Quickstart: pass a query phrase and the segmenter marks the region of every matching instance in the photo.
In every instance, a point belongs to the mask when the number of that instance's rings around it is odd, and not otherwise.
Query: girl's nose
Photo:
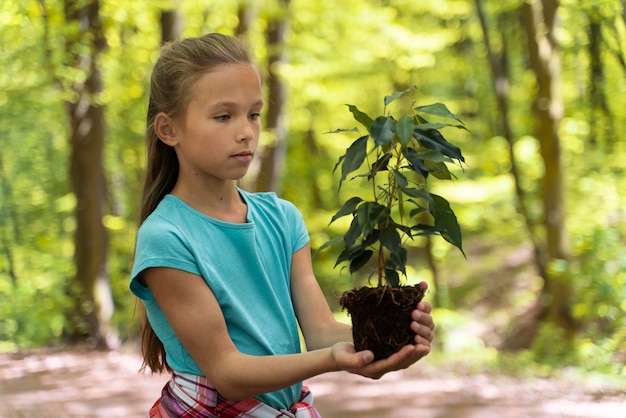
[[[255,138],[256,132],[255,126],[255,122],[250,120],[246,120],[240,124],[238,135],[238,141],[249,141]]]

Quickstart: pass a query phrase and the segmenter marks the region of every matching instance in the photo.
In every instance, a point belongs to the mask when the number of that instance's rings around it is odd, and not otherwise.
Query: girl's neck
[[[221,187],[210,191],[198,190],[192,190],[186,187],[181,184],[177,183],[171,193],[179,198],[194,209],[207,215],[213,218],[232,223],[243,223],[247,222],[247,205],[235,187],[235,183],[228,183]]]

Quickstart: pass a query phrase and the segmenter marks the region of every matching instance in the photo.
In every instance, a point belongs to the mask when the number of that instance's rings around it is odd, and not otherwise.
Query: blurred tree
[[[6,270],[12,284],[16,287],[17,279],[15,264],[15,258],[12,247],[10,244],[13,240],[20,242],[20,232],[16,207],[13,201],[13,193],[11,185],[4,168],[3,155],[0,155],[0,194],[3,198],[1,218],[5,221],[2,223],[10,224],[13,228],[2,228],[1,233],[0,242],[2,245],[3,254],[6,259]]]
[[[161,33],[161,39],[162,43],[176,40],[180,38],[183,28],[183,18],[177,8],[180,1],[175,0],[169,9],[161,9],[160,13]]]
[[[477,16],[481,27],[489,67],[492,77],[498,111],[496,117],[499,117],[498,130],[506,141],[510,161],[509,170],[513,181],[516,198],[517,210],[524,220],[526,230],[525,232],[533,248],[534,264],[539,275],[544,278],[546,274],[544,258],[533,218],[527,205],[528,197],[523,185],[523,180],[515,153],[515,142],[516,136],[512,124],[510,112],[510,88],[511,82],[509,48],[508,29],[517,27],[511,21],[511,14],[507,11],[501,12],[495,18],[497,22],[497,31],[489,27],[489,20],[482,0],[475,0]],[[508,348],[529,347],[537,334],[540,318],[543,310],[541,300],[532,306],[523,319],[514,324],[513,329],[503,345]],[[499,42],[492,42],[492,32],[500,34]],[[500,44],[497,51],[495,44]]]
[[[523,24],[526,29],[530,66],[535,76],[537,86],[533,106],[536,117],[535,135],[539,141],[544,170],[541,191],[541,197],[543,205],[543,224],[545,231],[545,251],[540,254],[539,259],[544,286],[542,290],[541,299],[549,321],[563,331],[565,338],[571,341],[577,330],[577,325],[572,316],[571,310],[572,296],[572,285],[567,276],[558,266],[568,261],[570,256],[569,239],[565,225],[564,174],[559,134],[560,125],[563,118],[563,102],[561,92],[561,69],[559,48],[556,33],[559,27],[558,10],[559,5],[557,0],[535,0],[524,3],[522,7]]]
[[[245,37],[249,35],[250,28],[256,15],[253,5],[252,1],[240,1],[238,5],[237,13],[238,19],[238,26],[236,32],[237,35]]]
[[[589,94],[590,114],[589,118],[590,126],[589,139],[591,145],[596,146],[603,144],[609,152],[614,148],[615,134],[615,129],[605,90],[606,77],[605,72],[605,64],[602,58],[602,48],[605,43],[602,34],[603,17],[597,4],[584,11],[588,21],[587,31],[589,40],[587,45],[589,58]]]
[[[289,0],[279,0],[277,9],[269,14],[265,34],[265,38],[267,50],[266,65],[267,76],[266,80],[268,88],[265,110],[265,131],[270,134],[268,140],[263,145],[260,157],[260,168],[254,186],[255,191],[274,191],[281,194],[282,188],[282,178],[287,150],[287,139],[288,129],[284,110],[286,98],[286,83],[280,73],[281,67],[286,60],[285,51],[285,35],[288,23],[289,13]]]
[[[107,46],[100,17],[100,4],[98,0],[83,1],[65,0],[64,5],[64,15],[68,29],[65,45],[65,65],[76,71],[77,76],[63,86],[69,90],[66,108],[70,129],[71,156],[70,161],[70,176],[72,189],[76,197],[75,263],[76,271],[74,282],[68,287],[75,303],[72,310],[68,314],[74,327],[67,336],[75,340],[87,334],[95,346],[105,349],[115,343],[116,335],[109,325],[114,309],[107,268],[108,244],[107,231],[103,223],[107,197],[106,181],[103,164],[103,157],[105,130],[104,109],[99,103],[98,98],[102,91],[102,82],[99,64],[100,56]]]

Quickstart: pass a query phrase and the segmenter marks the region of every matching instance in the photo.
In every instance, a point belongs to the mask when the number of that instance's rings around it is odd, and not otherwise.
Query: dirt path
[[[316,395],[315,404],[324,418],[470,418],[575,417],[596,418],[626,418],[626,392],[612,389],[600,381],[585,385],[559,380],[537,379],[522,381],[508,377],[480,375],[464,376],[448,371],[442,373],[414,368],[403,372],[393,373],[376,382],[343,373],[336,373],[318,377],[306,382]],[[136,354],[123,352],[98,352],[73,350],[71,351],[0,355],[0,418],[79,418],[144,417],[147,410],[158,395],[167,377],[137,374],[141,359]]]

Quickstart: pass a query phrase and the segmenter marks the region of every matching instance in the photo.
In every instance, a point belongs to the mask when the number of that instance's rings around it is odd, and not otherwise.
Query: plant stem
[[[390,209],[392,208],[397,188],[397,182],[393,173],[392,170],[387,170],[387,184],[388,188],[387,193],[387,198],[385,203],[386,207]],[[382,244],[380,244],[378,250],[378,285],[380,288],[383,284],[384,270],[385,266],[384,259],[384,248]],[[402,156],[401,151],[397,148],[393,142],[391,145],[393,151],[395,151],[396,163],[394,169],[398,172],[401,165]],[[389,224],[389,218],[384,223],[379,225],[379,229],[385,229]],[[376,189],[375,180],[375,176],[373,176],[373,181],[374,193]]]
[[[379,245],[378,254],[378,287],[382,287],[383,283],[384,263],[384,252],[383,245],[381,244]]]

